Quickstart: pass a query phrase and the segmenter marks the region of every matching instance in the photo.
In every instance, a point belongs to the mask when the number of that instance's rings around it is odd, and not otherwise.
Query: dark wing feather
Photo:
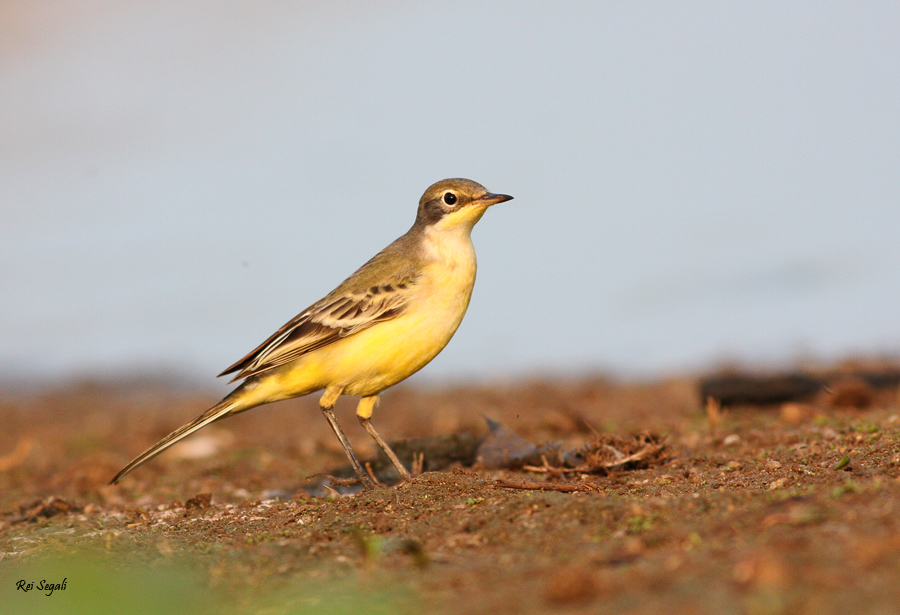
[[[414,278],[407,277],[382,286],[374,286],[360,292],[333,293],[304,311],[283,326],[257,348],[222,372],[220,376],[237,372],[231,382],[261,373],[286,364],[307,354],[374,325],[402,314],[414,289]]]

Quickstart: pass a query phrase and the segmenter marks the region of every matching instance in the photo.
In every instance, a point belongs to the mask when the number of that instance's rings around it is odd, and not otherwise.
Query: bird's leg
[[[394,452],[379,434],[371,424],[370,419],[376,403],[378,399],[377,395],[367,397],[363,397],[360,402],[357,409],[357,415],[361,424],[386,454],[404,481],[410,479],[410,474],[400,461]]]
[[[372,490],[376,488],[374,483],[365,470],[352,449],[346,436],[334,416],[333,407],[342,391],[342,387],[328,387],[320,401],[320,407],[325,417],[340,441],[343,448],[353,467],[358,479],[366,490]]]
[[[400,461],[394,452],[377,432],[372,425],[369,418],[359,417],[359,421],[367,431],[383,450],[390,460],[400,475],[403,480],[407,480],[411,478],[410,474]]]

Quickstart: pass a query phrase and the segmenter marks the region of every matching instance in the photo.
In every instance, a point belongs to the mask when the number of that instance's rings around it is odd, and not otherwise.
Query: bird
[[[412,227],[354,272],[335,289],[293,318],[257,347],[218,376],[233,375],[231,382],[244,381],[218,403],[165,437],[132,460],[110,481],[112,485],[174,444],[214,422],[261,405],[324,391],[318,405],[340,442],[362,487],[367,490],[377,488],[351,447],[333,412],[334,406],[340,395],[361,397],[355,412],[360,423],[387,456],[404,481],[411,475],[370,421],[380,393],[420,370],[440,353],[454,335],[468,308],[478,268],[470,231],[490,206],[513,199],[510,195],[493,193],[470,179],[456,178],[438,181],[426,189],[420,200]]]

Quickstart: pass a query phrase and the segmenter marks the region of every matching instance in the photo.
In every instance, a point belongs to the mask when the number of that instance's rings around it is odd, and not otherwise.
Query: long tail
[[[111,480],[110,484],[116,483],[140,465],[156,456],[179,441],[206,426],[233,413],[250,408],[240,406],[245,405],[235,398],[235,394],[241,389],[238,389],[230,395],[189,423],[181,427],[162,439],[133,460],[126,466]]]

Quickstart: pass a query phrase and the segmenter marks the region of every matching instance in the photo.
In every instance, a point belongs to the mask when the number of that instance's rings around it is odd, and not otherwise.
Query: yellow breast
[[[440,232],[425,236],[425,246],[428,256],[427,263],[417,278],[416,291],[403,314],[393,319],[379,323],[347,338],[306,355],[280,374],[272,389],[281,388],[281,395],[291,391],[290,396],[309,393],[333,384],[344,385],[344,394],[366,396],[375,394],[415,373],[432,360],[447,344],[461,323],[469,303],[477,269],[475,254],[468,232],[460,233]]]

